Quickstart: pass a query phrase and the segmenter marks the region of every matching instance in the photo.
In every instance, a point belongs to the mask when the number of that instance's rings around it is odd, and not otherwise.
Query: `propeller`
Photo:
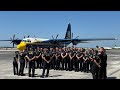
[[[13,49],[16,43],[17,44],[18,44],[22,41],[18,39],[19,38],[15,39],[15,33],[12,38],[11,36],[9,40],[0,40],[1,41],[10,41],[10,44],[13,43]]]
[[[56,37],[56,40],[59,35],[58,33]]]
[[[53,34],[52,37],[54,40]]]
[[[15,42],[13,42],[19,38],[15,39],[15,35],[14,33],[13,38],[10,38],[11,42],[10,44],[13,43],[13,47],[14,49]]]
[[[58,33],[56,36],[56,38],[53,37],[53,34],[52,37],[54,39],[57,39],[59,35]],[[57,40],[54,40],[53,43],[56,44],[57,44]]]
[[[29,35],[26,37],[29,38],[31,36]],[[25,35],[24,38],[26,38]]]
[[[56,38],[53,37],[53,34],[52,37],[54,39],[57,39],[59,35],[58,33],[56,36]]]
[[[71,41],[73,46],[79,44],[77,42],[73,41]],[[72,35],[71,39],[73,39],[73,32]],[[80,36],[78,36],[74,39],[76,39]]]

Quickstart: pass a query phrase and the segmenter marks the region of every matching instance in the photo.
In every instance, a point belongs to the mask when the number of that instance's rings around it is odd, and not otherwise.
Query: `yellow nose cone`
[[[26,49],[26,43],[25,42],[21,42],[18,46],[17,44],[17,49],[21,51],[24,51],[22,50]]]

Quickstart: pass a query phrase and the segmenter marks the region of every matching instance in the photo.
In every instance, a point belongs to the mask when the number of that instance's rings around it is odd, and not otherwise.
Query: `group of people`
[[[76,72],[84,72],[89,73],[89,71],[92,75],[93,79],[106,79],[107,77],[107,73],[106,69],[107,65],[107,55],[105,49],[102,47],[95,49],[91,48],[87,49],[81,48],[68,47],[60,48],[42,48],[36,47],[38,48],[32,48],[30,47],[20,52],[18,51],[15,52],[15,54],[13,62],[13,67],[14,75],[19,75],[23,76],[24,74],[24,68],[28,68],[28,73],[29,77],[34,77],[35,75],[35,69],[43,69],[42,75],[40,77],[44,78],[45,76],[48,77],[49,75],[49,71],[50,69],[59,70],[73,71],[74,70]],[[18,70],[18,67],[18,63],[20,63],[20,66]],[[47,69],[46,76],[45,74],[45,70]]]

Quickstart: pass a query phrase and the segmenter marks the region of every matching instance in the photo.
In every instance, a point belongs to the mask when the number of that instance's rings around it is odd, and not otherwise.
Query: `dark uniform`
[[[65,69],[67,70],[67,57],[66,59],[67,55],[67,53],[64,49],[61,53],[62,61],[61,60],[62,64],[62,70],[66,70]],[[63,59],[63,57],[64,57],[64,58]]]
[[[42,54],[43,62],[43,69],[42,76],[40,77],[44,78],[45,70],[46,68],[47,70],[46,77],[50,76],[49,75],[50,63],[50,52],[48,50],[46,51]]]
[[[61,60],[60,52],[58,51],[56,51],[56,56],[55,54],[56,60],[55,58],[56,64],[56,68],[55,66],[56,70],[60,70],[60,58]]]
[[[99,56],[101,60],[100,66],[101,66],[99,73],[99,79],[106,79],[107,77],[106,66],[107,68],[107,54],[105,53],[99,53]]]
[[[32,77],[36,76],[35,75],[35,52],[33,51],[29,51],[27,57],[27,58],[29,61],[29,70],[28,68],[29,77],[31,77],[31,68],[32,70]]]
[[[75,65],[75,55],[74,51],[71,50],[69,53],[69,71],[72,71],[73,69],[73,65]]]
[[[91,73],[93,62],[93,56],[96,56],[92,54],[89,54],[90,66],[90,71]]]
[[[35,60],[36,62],[36,68],[41,68],[40,64],[41,66],[40,62],[41,58],[41,52],[42,51],[38,50],[34,53],[36,53],[35,56],[39,57],[35,59],[37,60]]]
[[[99,71],[101,67],[100,68],[100,63],[101,61],[99,57],[100,56],[95,55],[97,56],[93,56],[93,63],[91,71],[93,78],[94,79],[99,79]]]
[[[20,53],[19,58],[20,64],[19,75],[23,76],[24,74],[23,75],[25,64],[25,60],[26,52],[24,51]]]
[[[83,64],[83,68],[84,72],[88,72],[89,70],[89,58],[88,54],[84,54],[83,58],[84,60]]]
[[[77,59],[77,71],[82,71],[83,67],[83,53],[81,51],[77,51],[76,55]]]
[[[56,54],[54,49],[48,53],[50,53],[51,60],[50,65],[51,65],[51,69],[54,69],[55,70],[56,65],[56,61],[55,54]]]
[[[29,61],[25,56],[25,68],[29,67],[28,66]],[[28,49],[25,51],[26,55],[28,54]]]
[[[18,52],[15,52],[15,55],[13,59],[13,69],[14,75],[18,75],[18,55],[19,57]]]

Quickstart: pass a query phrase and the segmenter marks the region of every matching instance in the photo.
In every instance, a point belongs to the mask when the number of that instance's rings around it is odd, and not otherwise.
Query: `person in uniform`
[[[54,50],[50,51],[50,56],[52,65],[52,69],[56,70],[55,69],[56,65],[56,60],[55,56],[56,52],[54,48],[52,49]]]
[[[36,60],[35,59],[36,63],[36,68],[40,68],[40,62],[41,52],[38,46],[37,49],[35,52]]]
[[[99,79],[107,79],[107,70],[106,72],[107,64],[107,55],[105,50],[102,46],[99,50],[99,54],[98,54],[101,60],[100,66],[101,66],[99,73]]]
[[[69,53],[69,71],[72,71],[73,70],[73,66],[75,58],[75,54],[73,50],[73,49],[72,47]]]
[[[23,76],[24,74],[23,75],[25,64],[25,59],[26,53],[24,49],[21,53],[20,51],[19,58],[20,64],[19,75]]]
[[[29,70],[28,68],[29,77],[32,77],[30,76],[35,77],[35,62],[36,58],[35,53],[32,49],[31,47],[30,50],[26,56],[26,57],[29,61]],[[31,73],[31,69],[32,71],[32,76]]]
[[[55,57],[56,67],[55,68],[56,70],[60,70],[60,53],[59,48],[56,48],[56,52]]]
[[[25,58],[25,67],[27,68],[29,63],[27,58]],[[29,48],[27,47],[25,51],[26,55],[28,54]]]
[[[93,79],[99,79],[99,71],[101,67],[100,65],[101,61],[101,60],[98,55],[94,55],[96,56],[93,56],[93,63],[91,72],[92,74]]]
[[[48,49],[46,48],[44,48],[44,53],[42,54],[43,64],[43,71],[41,76],[40,77],[44,78],[45,70],[46,68],[47,70],[46,77],[50,76],[49,75],[50,63],[51,59],[50,58],[50,53]]]
[[[68,55],[68,54],[65,49],[67,49],[65,47],[63,48],[62,49],[61,55],[62,59],[62,70],[63,70],[67,69],[67,62],[66,58]]]
[[[19,52],[17,51],[15,51],[15,55],[13,59],[13,69],[14,75],[18,75],[18,60]]]
[[[77,62],[77,71],[81,71],[82,73],[83,63],[83,54],[80,47],[79,49],[78,47],[78,50],[76,54]],[[80,63],[80,68],[79,66]]]
[[[41,70],[43,67],[43,61],[42,56],[43,52],[43,48],[39,48],[40,54],[41,54],[39,58],[40,62],[39,60],[39,65],[41,66],[39,66]]]
[[[96,54],[95,52],[94,54],[94,49],[90,48],[89,50],[89,54],[90,66],[90,73],[92,68],[93,62],[93,56],[97,55]]]
[[[83,63],[84,72],[87,72],[88,74],[89,68],[89,56],[86,50],[83,57],[84,62]]]

